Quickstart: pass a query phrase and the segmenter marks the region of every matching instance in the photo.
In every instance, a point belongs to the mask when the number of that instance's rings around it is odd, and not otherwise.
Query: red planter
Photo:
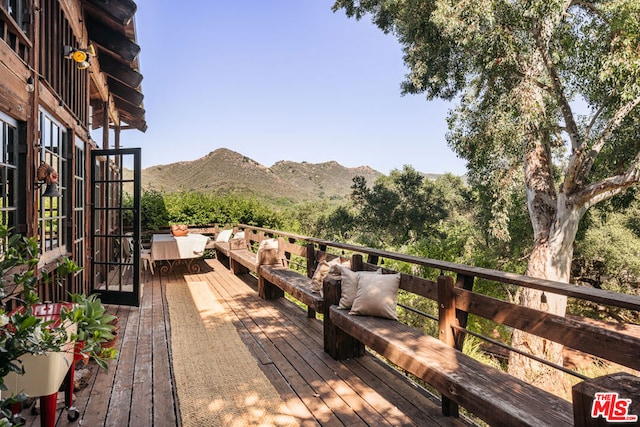
[[[83,341],[76,341],[74,351],[74,363],[82,360],[85,365],[88,363],[89,355],[81,352],[85,346],[85,342]]]

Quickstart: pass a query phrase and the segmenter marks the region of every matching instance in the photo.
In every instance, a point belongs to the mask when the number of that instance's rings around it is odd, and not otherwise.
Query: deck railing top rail
[[[438,260],[409,255],[377,249],[310,237],[276,230],[241,224],[237,228],[268,234],[280,236],[321,246],[334,248],[409,263],[455,273],[494,281],[502,283],[516,285],[576,298],[600,304],[613,306],[633,310],[640,311],[640,296],[617,293],[610,291],[526,276],[518,274]]]

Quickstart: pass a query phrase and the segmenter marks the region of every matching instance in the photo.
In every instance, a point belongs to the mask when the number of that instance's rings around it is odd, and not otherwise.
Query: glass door
[[[138,306],[140,301],[140,217],[141,173],[141,148],[94,150],[91,155],[92,167],[91,216],[92,220],[91,229],[92,259],[91,264],[92,292],[100,294],[102,303]]]

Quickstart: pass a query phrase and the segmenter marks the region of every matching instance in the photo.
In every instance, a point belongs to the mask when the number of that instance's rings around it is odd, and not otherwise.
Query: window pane
[[[14,154],[17,143],[17,122],[9,117],[0,113],[0,215],[0,219],[7,227],[12,228],[16,226],[16,218],[17,202],[16,197],[17,191],[17,160]]]
[[[63,227],[67,214],[63,200],[66,195],[65,180],[61,178],[66,176],[66,159],[62,156],[66,139],[66,129],[54,119],[45,112],[41,110],[40,115],[41,133],[41,144],[40,160],[49,164],[58,173],[58,179],[55,183],[60,197],[41,197],[47,188],[43,184],[38,202],[40,244],[43,252],[60,248],[66,249],[66,235]]]

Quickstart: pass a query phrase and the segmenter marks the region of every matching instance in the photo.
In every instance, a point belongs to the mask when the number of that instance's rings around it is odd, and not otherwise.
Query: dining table
[[[162,265],[160,269],[161,274],[167,274],[171,272],[175,264],[179,262],[186,262],[188,271],[196,273],[200,272],[200,265],[194,261],[200,258],[204,255],[205,248],[210,238],[202,234],[196,233],[189,233],[183,236],[175,236],[171,234],[163,233],[165,234],[153,234],[151,241],[151,258],[153,262],[162,261]]]

